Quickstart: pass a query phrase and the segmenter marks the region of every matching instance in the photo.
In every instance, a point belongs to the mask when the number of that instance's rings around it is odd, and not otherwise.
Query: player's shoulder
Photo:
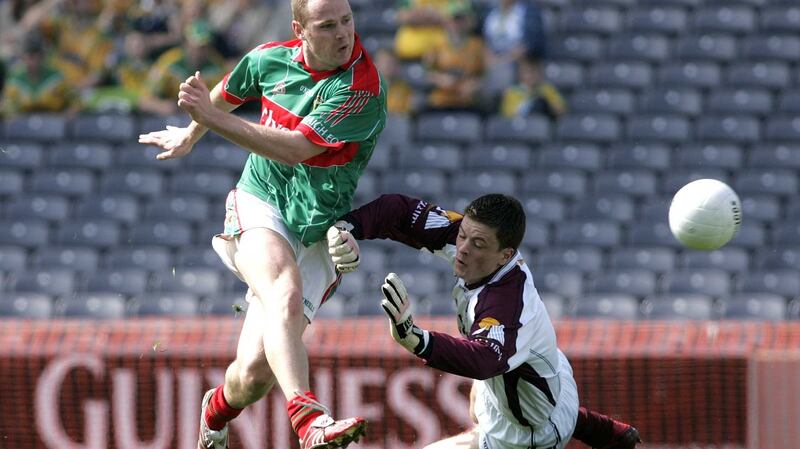
[[[375,97],[381,96],[385,96],[385,90],[381,84],[381,78],[378,71],[371,58],[367,53],[366,50],[362,50],[361,56],[356,59],[346,72],[350,75],[340,78],[343,84],[342,87],[346,86],[348,90]]]
[[[286,41],[273,41],[262,43],[251,50],[248,54],[253,55],[255,54],[273,56],[280,58],[295,54],[295,53],[301,46],[301,41],[297,39]]]

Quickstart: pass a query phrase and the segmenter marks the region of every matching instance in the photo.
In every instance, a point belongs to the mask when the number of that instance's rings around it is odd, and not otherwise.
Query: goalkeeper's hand
[[[358,267],[360,263],[359,252],[359,247],[357,241],[347,229],[347,223],[338,220],[334,225],[329,228],[327,232],[328,249],[336,268],[339,272],[346,273],[355,271]]]
[[[410,301],[405,287],[400,277],[394,273],[390,273],[385,279],[385,282],[381,288],[384,298],[381,302],[381,305],[390,320],[390,329],[393,339],[409,351],[417,355],[422,352],[427,344],[428,337],[427,332],[421,329],[414,324],[410,308]]]

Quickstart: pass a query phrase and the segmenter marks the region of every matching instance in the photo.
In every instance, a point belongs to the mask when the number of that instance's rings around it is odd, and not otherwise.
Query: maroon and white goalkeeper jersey
[[[495,408],[520,426],[536,428],[546,425],[560,395],[561,385],[558,374],[562,368],[553,325],[533,283],[533,276],[518,251],[509,263],[475,285],[467,285],[459,277],[453,290],[453,297],[457,305],[459,330],[464,339],[433,331],[429,332],[429,341],[421,356],[432,367],[454,374],[483,381]],[[454,264],[456,239],[462,216],[424,201],[400,195],[385,195],[347,214],[343,219],[354,225],[353,234],[357,239],[391,239],[419,249],[426,249]]]

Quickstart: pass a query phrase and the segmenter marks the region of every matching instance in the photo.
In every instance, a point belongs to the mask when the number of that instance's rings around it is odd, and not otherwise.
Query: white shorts
[[[318,309],[333,293],[341,278],[336,271],[327,247],[327,242],[323,240],[307,247],[302,244],[289,230],[284,223],[279,211],[270,204],[251,194],[239,189],[234,189],[228,195],[226,202],[226,215],[224,233],[215,235],[212,239],[212,246],[228,269],[244,281],[242,276],[235,267],[234,259],[239,243],[239,235],[248,229],[265,228],[275,231],[287,241],[294,252],[301,276],[304,308],[304,314],[310,323]],[[249,288],[245,299],[249,302],[254,294]]]
[[[565,355],[559,350],[560,365],[559,374],[561,386],[559,396],[548,423],[535,429],[532,434],[530,428],[522,426],[503,414],[493,406],[491,401],[482,396],[487,393],[482,383],[479,383],[475,405],[475,410],[479,423],[479,449],[562,449],[567,446],[575,427],[579,406],[579,402],[576,383],[573,377],[573,371]],[[481,428],[488,428],[492,429],[491,435],[484,432]]]

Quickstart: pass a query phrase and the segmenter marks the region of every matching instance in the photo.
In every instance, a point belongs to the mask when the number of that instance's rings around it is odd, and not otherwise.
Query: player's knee
[[[263,360],[244,362],[240,361],[234,362],[235,368],[229,372],[229,380],[236,385],[237,389],[244,395],[258,398],[264,395],[271,386],[273,382],[273,376],[265,362]]]

